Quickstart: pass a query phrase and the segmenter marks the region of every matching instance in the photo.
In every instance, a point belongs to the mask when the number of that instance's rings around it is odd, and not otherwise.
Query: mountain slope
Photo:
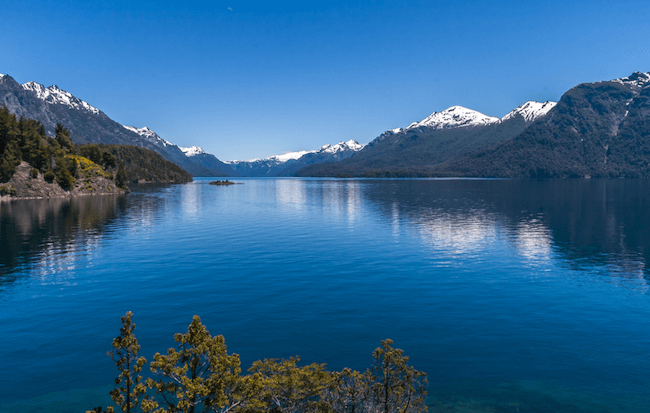
[[[295,176],[362,176],[374,176],[388,173],[400,175],[431,175],[437,166],[455,157],[462,156],[507,140],[522,132],[529,125],[550,111],[554,106],[554,102],[527,102],[509,113],[501,119],[487,116],[473,110],[455,106],[441,112],[435,112],[421,122],[414,122],[406,128],[400,128],[387,131],[371,142],[358,154],[336,163],[308,166],[296,172]]]
[[[534,124],[513,139],[494,148],[452,161],[439,170],[453,173],[472,176],[517,177],[569,177],[590,176],[595,177],[650,176],[650,74],[636,72],[629,77],[608,81],[580,84],[564,94],[554,110],[540,122]]]
[[[205,151],[201,148],[197,146],[193,146],[189,147],[180,147],[179,149],[183,152],[186,157],[190,158],[193,162],[209,171],[211,174],[206,176],[217,176],[222,177],[237,176],[237,172],[228,165],[218,159],[213,155]]]
[[[55,86],[46,87],[35,82],[29,82],[21,85],[8,75],[0,75],[0,106],[4,105],[13,113],[18,116],[37,120],[43,124],[49,136],[53,136],[55,125],[60,122],[70,131],[73,141],[80,144],[93,143],[134,145],[155,151],[194,175],[211,175],[209,170],[195,163],[182,152],[179,147],[164,140],[147,128],[138,129],[133,127],[126,127],[112,120],[100,110],[66,92]]]

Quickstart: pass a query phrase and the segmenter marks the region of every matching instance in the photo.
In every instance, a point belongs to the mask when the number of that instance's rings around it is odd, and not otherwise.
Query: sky
[[[636,71],[650,72],[650,1],[461,1],[274,2],[236,1],[6,0],[2,2],[2,26],[0,30],[0,73],[8,74],[21,83],[33,81],[49,86],[54,84],[93,105],[121,124],[139,127],[148,126],[163,138],[181,146],[198,145],[222,160],[249,159],[309,149],[352,139],[365,144],[389,129],[405,126],[451,106],[461,105],[498,118],[527,101],[558,101],[564,92],[580,83],[625,77]]]

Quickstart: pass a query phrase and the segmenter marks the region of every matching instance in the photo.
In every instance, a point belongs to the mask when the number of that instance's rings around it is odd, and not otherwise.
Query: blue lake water
[[[650,412],[650,181],[637,180],[399,180],[242,179],[245,185],[209,186],[209,179],[200,179],[181,185],[135,187],[132,194],[60,200],[18,201],[0,204],[0,347],[2,351],[0,382],[0,412],[78,412],[111,402],[107,394],[118,371],[106,355],[125,311],[133,311],[142,353],[147,358],[174,345],[173,333],[185,332],[194,314],[199,314],[211,333],[224,335],[230,351],[240,354],[244,369],[257,359],[300,355],[304,362],[327,363],[330,369],[370,367],[372,350],[388,337],[410,357],[411,365],[429,374],[429,412]]]

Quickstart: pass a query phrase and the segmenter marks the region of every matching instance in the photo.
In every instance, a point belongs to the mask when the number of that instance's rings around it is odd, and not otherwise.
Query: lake
[[[650,404],[650,180],[627,180],[283,179],[238,179],[243,185],[211,186],[207,177],[185,185],[137,186],[130,195],[18,201],[0,204],[0,347],[3,353],[0,380],[0,412],[78,412],[111,403],[108,394],[118,370],[107,356],[125,311],[133,311],[142,353],[148,359],[174,345],[173,333],[185,332],[194,314],[198,315],[213,335],[224,334],[229,351],[240,354],[244,370],[255,360],[300,355],[304,363],[325,363],[334,371],[347,366],[361,371],[371,366],[373,350],[386,338],[392,338],[416,369],[429,373],[429,412],[649,412]]]

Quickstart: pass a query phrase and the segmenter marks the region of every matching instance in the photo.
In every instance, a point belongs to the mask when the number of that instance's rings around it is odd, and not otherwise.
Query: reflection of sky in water
[[[6,370],[17,371],[29,360],[36,360],[28,378],[0,377],[1,398],[26,398],[58,392],[75,401],[84,386],[103,386],[114,377],[114,366],[104,357],[125,310],[135,310],[145,357],[173,345],[172,333],[181,331],[193,314],[200,314],[214,333],[225,334],[232,350],[252,359],[300,354],[309,362],[356,363],[360,354],[368,357],[380,337],[396,338],[417,366],[430,373],[431,391],[447,410],[512,411],[513,402],[523,408],[572,412],[586,397],[600,411],[642,412],[648,401],[636,401],[650,376],[650,363],[646,361],[650,304],[646,300],[648,235],[635,229],[649,227],[645,189],[619,191],[610,183],[606,198],[597,184],[576,191],[574,182],[443,182],[432,180],[243,180],[244,185],[213,187],[206,181],[134,191],[121,206],[109,202],[33,211],[18,220],[4,215],[1,228],[32,244],[24,251],[9,248],[18,283],[7,278],[0,293],[0,320],[6,328],[1,344],[7,351]],[[28,403],[9,404],[13,413],[32,405],[48,408],[47,395]],[[64,348],[70,341],[86,343],[71,359]],[[91,379],[74,373],[84,369],[94,371]],[[634,200],[622,201],[629,192],[638,195]],[[21,254],[31,257],[27,263],[15,258]],[[75,404],[78,411],[92,407]]]
[[[487,248],[497,235],[497,224],[492,219],[478,212],[474,215],[454,215],[440,211],[432,211],[432,213],[419,217],[415,222],[418,227],[422,239],[434,249],[440,252],[445,252],[453,256],[462,255],[474,255]]]
[[[531,261],[549,261],[552,257],[552,242],[551,233],[549,229],[545,227],[543,223],[537,219],[531,219],[528,221],[520,222],[515,231],[515,242],[517,250],[522,256]]]

